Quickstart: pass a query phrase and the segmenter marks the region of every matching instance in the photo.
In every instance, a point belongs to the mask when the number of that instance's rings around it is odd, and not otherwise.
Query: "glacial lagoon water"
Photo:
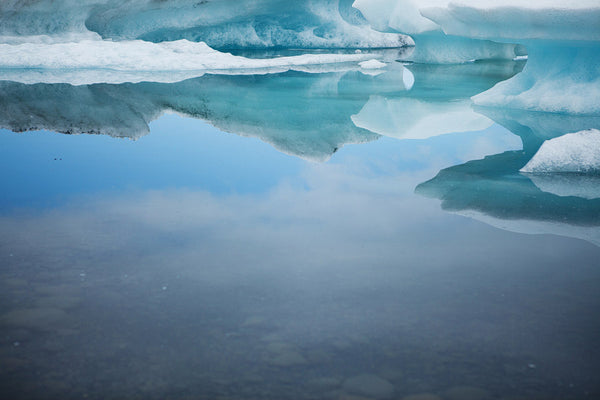
[[[600,178],[594,175],[560,174],[532,175],[519,172],[546,139],[600,125],[598,118],[472,107],[469,98],[520,72],[524,62],[503,61],[444,66],[395,64],[384,71],[333,70],[329,72],[231,76],[208,75],[176,83],[99,84],[91,85],[0,83],[0,167],[0,394],[7,399],[398,399],[428,392],[426,399],[594,399],[600,397]]]

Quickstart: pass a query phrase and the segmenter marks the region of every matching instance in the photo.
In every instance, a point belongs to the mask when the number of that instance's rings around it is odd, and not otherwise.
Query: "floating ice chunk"
[[[510,59],[524,55],[522,49],[514,44],[496,43],[491,41],[474,39],[465,34],[461,37],[446,35],[438,24],[422,15],[422,10],[434,7],[446,9],[450,0],[356,0],[353,6],[359,9],[375,29],[385,32],[399,32],[412,35],[416,46],[414,53],[409,57],[403,58],[407,61],[422,63],[437,63],[441,64],[454,63],[464,63],[472,60],[491,59]]]
[[[80,33],[89,30],[106,39],[119,40],[141,39],[156,42],[186,39],[197,42],[202,41],[216,48],[266,48],[270,47],[337,48],[397,47],[407,43],[407,38],[397,34],[377,32],[371,28],[359,12],[351,7],[351,0],[321,0],[299,1],[264,0],[171,0],[167,1],[147,0],[36,0],[32,1],[4,0],[0,2],[0,35],[46,35],[53,36],[68,33]]]
[[[459,0],[451,2],[447,2],[433,6],[427,2],[423,4],[419,1],[421,15],[442,28],[446,34],[482,39],[518,41],[533,39],[556,40],[575,40],[596,41],[600,40],[600,3],[596,0],[538,0],[526,2],[521,0]]]
[[[292,69],[304,70],[308,67],[332,64],[353,63],[373,59],[373,54],[308,54],[297,56],[262,59],[251,59],[217,51],[202,43],[180,40],[173,42],[153,43],[139,40],[115,42],[106,40],[84,40],[79,42],[57,43],[26,43],[14,45],[0,44],[0,77],[21,81],[13,78],[16,68],[25,68],[40,75],[40,81],[55,83],[59,82],[83,84],[98,82],[137,82],[146,78],[153,81],[171,82],[201,75],[206,72],[219,73],[238,73],[242,71],[255,73],[282,72]],[[72,80],[60,81],[54,78],[43,79],[43,75],[54,76],[59,69],[63,76],[66,70],[68,76],[73,75]],[[127,71],[121,78],[106,78],[107,71]],[[154,79],[148,74],[138,74],[142,72],[166,72],[170,72],[164,77]],[[100,78],[95,78],[96,73]]]
[[[573,42],[557,43],[539,41],[528,46],[529,57],[525,68],[522,73],[506,81],[500,83],[490,90],[473,97],[474,104],[490,107],[499,107],[537,111],[586,115],[600,115],[600,44],[595,45],[588,42]]]
[[[548,141],[544,143],[536,154],[521,170],[521,172],[534,173],[552,173],[556,172],[573,173],[581,173],[600,172],[600,131],[594,129],[582,131],[565,135]]]
[[[372,60],[364,61],[359,63],[360,67],[364,69],[380,69],[384,68],[388,65],[387,64],[375,59],[370,59]]]

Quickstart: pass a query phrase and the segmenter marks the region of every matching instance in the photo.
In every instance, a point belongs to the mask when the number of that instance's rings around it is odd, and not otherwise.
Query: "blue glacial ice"
[[[422,11],[433,6],[448,6],[450,0],[427,0],[423,1],[401,0],[356,0],[353,6],[361,11],[374,28],[383,32],[396,32],[411,35],[416,45],[413,52],[403,60],[422,63],[459,63],[485,59],[512,59],[516,57],[526,55],[523,47],[515,44],[507,43],[499,43],[488,40],[481,40],[472,38],[468,35],[447,35],[437,23],[422,15]]]
[[[418,62],[439,63],[463,62],[476,59],[518,57],[527,54],[528,63],[523,73],[473,98],[474,103],[483,106],[492,106],[539,111],[596,115],[600,114],[600,18],[600,2],[593,0],[574,1],[544,0],[525,2],[518,0],[477,1],[473,0],[428,0],[416,2],[409,0],[356,0],[354,4],[376,29],[386,32],[400,32],[412,35],[416,44],[414,52],[406,60]]]
[[[423,15],[435,22],[448,34],[501,42],[521,43],[527,47],[528,63],[523,73],[473,98],[476,104],[484,106],[498,106],[525,110],[591,115],[600,115],[600,23],[600,2],[594,0],[572,1],[545,0],[525,3],[514,0],[483,2],[463,0],[443,7],[431,7],[421,10]]]
[[[19,41],[19,37],[45,35],[60,39],[74,34],[95,33],[105,39],[118,40],[131,40],[140,39],[153,42],[172,41],[183,39],[195,42],[204,42],[217,49],[282,47],[307,48],[353,48],[396,47],[412,42],[399,34],[383,33],[372,30],[358,10],[352,8],[352,0],[309,0],[297,1],[275,0],[179,0],[162,1],[148,0],[34,0],[25,2],[18,0],[3,0],[0,4],[0,35]]]

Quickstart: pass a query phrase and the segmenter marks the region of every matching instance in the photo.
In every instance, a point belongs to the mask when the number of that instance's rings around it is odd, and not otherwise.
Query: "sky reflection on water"
[[[459,104],[476,92],[468,72],[442,92],[434,70],[415,78],[414,92],[403,90],[381,93],[386,81],[346,72],[341,78],[289,74],[286,82],[297,82],[305,93],[330,93],[327,111],[335,110],[335,96],[346,89],[338,125],[319,131],[323,135],[344,125],[366,140],[334,141],[303,137],[301,123],[291,131],[299,140],[286,143],[287,156],[260,140],[227,134],[197,119],[167,114],[151,122],[150,134],[131,142],[102,135],[61,135],[49,132],[0,133],[3,192],[0,204],[0,339],[0,390],[12,398],[205,398],[340,399],[352,394],[352,377],[377,376],[393,385],[392,399],[426,391],[449,399],[452,387],[468,385],[491,398],[594,398],[599,394],[600,346],[598,243],[598,199],[588,191],[588,197],[562,197],[555,185],[518,174],[519,165],[532,155],[530,133],[543,130],[524,116],[491,116],[505,126],[519,125],[524,130],[511,133],[493,121],[454,133],[413,140],[398,140],[356,127],[352,121],[372,99],[374,86],[392,111],[400,102],[427,104],[423,118],[435,108],[447,112],[447,102]],[[535,219],[575,228],[585,225],[591,236],[550,229],[529,236],[501,224]],[[149,84],[127,91],[145,99],[160,105],[160,91]],[[281,117],[265,130],[267,137],[285,137],[288,122]],[[232,128],[250,121],[245,116],[209,114]],[[171,101],[199,86],[200,80],[170,87]],[[462,213],[475,210],[492,219],[481,222],[442,210]],[[318,159],[333,157],[318,164],[305,151],[317,142]],[[254,117],[255,128],[270,119],[268,108],[263,115]],[[483,90],[496,78],[497,71],[477,85]],[[115,93],[132,87],[103,87],[102,91]],[[257,77],[266,93],[274,83]],[[582,119],[563,123],[569,126],[590,124]],[[237,105],[249,113],[260,107]],[[472,116],[474,112],[460,104],[462,112]],[[185,113],[199,119],[208,113]],[[334,143],[347,145],[333,153]],[[202,110],[217,110],[216,102]],[[577,185],[596,185],[593,179]]]

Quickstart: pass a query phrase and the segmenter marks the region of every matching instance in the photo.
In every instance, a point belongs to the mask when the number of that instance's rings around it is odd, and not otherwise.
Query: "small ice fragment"
[[[163,286],[162,289],[164,291],[168,290],[167,289],[167,286]]]
[[[84,273],[80,273],[79,276],[82,277],[86,277],[86,274]]]
[[[379,61],[375,59],[370,59],[372,60],[364,61],[359,63],[360,67],[364,69],[379,69],[383,68],[387,66],[387,64]]]
[[[357,49],[356,51],[355,49],[355,54],[360,54],[363,52],[359,49]]]
[[[13,341],[13,345],[14,347],[18,347],[20,346],[20,342],[16,341],[14,343]]]
[[[528,363],[528,368],[533,369],[537,368],[536,367],[536,365],[532,363],[530,363],[529,365]]]

